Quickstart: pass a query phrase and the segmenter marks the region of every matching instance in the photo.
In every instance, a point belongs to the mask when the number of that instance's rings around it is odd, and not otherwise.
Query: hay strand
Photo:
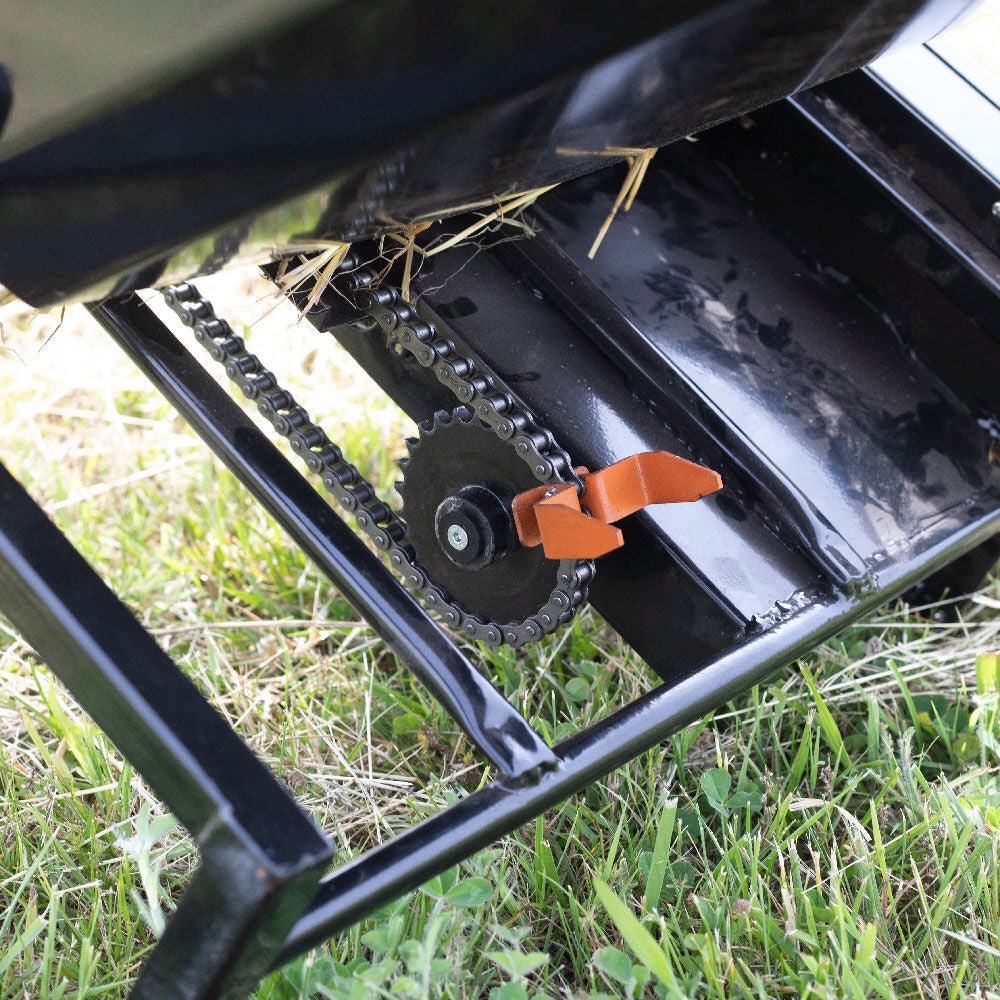
[[[538,197],[557,185],[548,185],[510,196],[504,200],[494,199],[478,206],[492,205],[496,207],[459,232],[432,246],[417,246],[416,237],[432,226],[436,220],[420,219],[393,232],[385,233],[383,237],[399,245],[403,249],[388,256],[390,262],[402,254],[405,259],[400,291],[406,301],[410,300],[411,282],[415,272],[414,254],[428,257],[467,242],[498,221],[515,224],[530,234],[532,230],[517,219],[517,215]],[[287,295],[312,285],[309,295],[299,315],[299,320],[316,305],[346,256],[351,244],[332,240],[299,240],[275,248],[271,257],[281,262],[274,280],[280,293]],[[295,257],[299,261],[293,266]]]
[[[513,197],[502,203],[492,212],[485,215],[468,227],[437,246],[425,251],[425,256],[430,257],[475,236],[488,226],[505,215],[526,207],[538,197],[557,186],[553,185],[537,188]]]
[[[349,243],[326,240],[311,240],[287,244],[275,250],[273,255],[282,261],[275,280],[281,293],[286,295],[300,290],[312,280],[312,286],[305,303],[299,314],[299,320],[314,308],[345,258],[350,247]],[[292,256],[298,256],[302,263],[290,270],[286,270]]]
[[[416,248],[415,239],[417,235],[427,229],[432,223],[428,221],[417,223],[407,228],[404,233],[405,237],[405,249],[404,268],[400,291],[404,301],[410,302],[410,285],[412,274],[413,255]]]
[[[652,159],[656,152],[656,148],[626,150],[626,147],[608,147],[607,155],[620,155],[627,152],[629,168],[625,179],[619,191],[612,208],[601,227],[588,253],[588,258],[593,259],[623,203],[626,212],[630,209]]]

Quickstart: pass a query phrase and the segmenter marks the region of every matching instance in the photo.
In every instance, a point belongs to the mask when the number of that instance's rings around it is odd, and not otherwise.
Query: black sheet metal
[[[796,5],[779,0],[687,0],[677,3],[636,0],[611,5],[593,0],[517,0],[497,6],[470,0],[294,1],[259,12],[257,0],[236,32],[221,30],[233,21],[234,3],[214,4],[211,18],[195,12],[185,20],[183,47],[164,34],[193,4],[152,16],[144,3],[125,8],[97,2],[82,19],[77,5],[53,0],[48,19],[20,2],[0,13],[0,64],[10,77],[14,103],[7,135],[0,138],[0,281],[34,306],[187,278],[237,259],[263,260],[274,246],[302,234],[348,239],[394,228],[414,218],[454,214],[464,204],[561,181],[605,164],[613,147],[658,146],[862,65],[895,40],[920,41],[941,29],[969,5],[967,0],[842,0]],[[68,26],[81,41],[72,59],[52,64],[60,49],[39,42]],[[96,31],[121,39],[114,58],[100,58],[108,42],[86,48],[86,37]]]
[[[915,270],[902,239],[899,248],[855,208],[857,192],[841,188],[836,163],[852,164],[845,150],[827,157],[819,177],[809,143],[798,153],[803,109],[796,104],[708,134],[698,143],[681,143],[658,153],[630,213],[619,216],[593,261],[586,254],[625,177],[622,168],[568,182],[539,200],[532,216],[538,235],[501,244],[489,254],[458,250],[433,258],[434,270],[419,277],[423,306],[460,344],[498,371],[579,463],[597,469],[635,452],[664,448],[720,470],[727,488],[698,504],[655,506],[624,522],[627,546],[600,561],[591,594],[594,605],[658,671],[669,677],[750,631],[786,617],[828,585],[857,596],[879,588],[882,570],[903,552],[919,552],[929,535],[949,525],[954,529],[1000,504],[1000,472],[990,458],[1000,397],[986,388],[1000,361],[983,307],[971,316],[936,283]],[[341,327],[337,336],[416,420],[454,402],[416,366],[394,358],[370,335]],[[970,258],[958,241],[961,223],[940,217],[936,227],[953,233],[938,268],[959,289]],[[927,367],[950,344],[962,348],[951,364]],[[832,98],[812,93],[803,99],[833,110]],[[866,134],[859,124],[851,134],[855,151]]]
[[[548,198],[540,215],[550,240],[592,284],[592,292],[612,301],[620,314],[612,336],[624,366],[632,345],[647,358],[634,378],[643,379],[646,398],[664,410],[694,414],[707,433],[771,498],[836,580],[855,580],[959,504],[976,503],[991,484],[987,436],[964,409],[956,407],[902,348],[893,326],[854,290],[846,274],[810,262],[769,228],[735,181],[691,143],[664,152],[654,164],[629,215],[612,228],[595,262],[586,260],[587,251],[616,194],[619,177],[587,177]],[[582,323],[588,305],[577,289],[572,296]],[[826,211],[817,200],[814,221],[821,233]]]

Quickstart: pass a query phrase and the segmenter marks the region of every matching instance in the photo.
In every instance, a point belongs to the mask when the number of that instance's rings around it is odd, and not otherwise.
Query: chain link
[[[189,282],[166,287],[163,299],[227,373],[280,435],[287,438],[295,451],[344,510],[352,514],[358,526],[387,557],[392,568],[444,623],[492,646],[507,644],[517,647],[539,639],[570,621],[585,600],[595,566],[588,560],[561,560],[556,569],[556,583],[543,607],[518,622],[494,622],[470,612],[427,576],[408,541],[405,523],[388,504],[379,499],[374,488],[255,355],[248,351],[243,341]],[[378,273],[349,254],[340,271],[350,286],[356,306],[377,322],[387,336],[437,375],[459,401],[515,449],[541,483],[570,482],[583,489],[566,453],[556,445],[550,432],[540,427],[493,373],[484,371],[471,359],[463,356],[429,323],[421,319],[395,288],[375,288]]]
[[[430,323],[419,317],[412,305],[405,301],[397,288],[386,286],[376,287],[381,275],[374,265],[359,266],[356,257],[349,256],[342,265],[347,289],[357,306],[377,322],[390,341],[410,353],[420,365],[430,369],[442,384],[452,392],[460,404],[467,406],[502,440],[509,443],[541,483],[572,483],[581,496],[585,485],[574,470],[568,454],[557,445],[550,431],[539,425],[528,411],[516,403],[515,398],[495,373],[482,370],[472,359],[459,354],[454,345]]]

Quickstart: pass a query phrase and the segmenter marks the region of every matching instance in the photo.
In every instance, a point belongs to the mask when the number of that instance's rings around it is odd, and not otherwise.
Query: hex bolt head
[[[446,536],[449,543],[456,551],[464,551],[467,547],[469,543],[469,537],[467,532],[461,525],[453,524],[447,530]]]
[[[469,485],[442,500],[435,513],[435,533],[441,549],[451,562],[465,570],[477,570],[485,568],[507,553],[517,541],[508,499],[503,499],[487,487],[480,485]]]

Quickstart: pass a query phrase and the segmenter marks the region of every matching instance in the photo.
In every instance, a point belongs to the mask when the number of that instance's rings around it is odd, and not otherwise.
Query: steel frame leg
[[[375,555],[371,553],[329,505],[278,450],[137,295],[88,307],[91,313],[200,436],[393,649],[504,777],[520,777],[554,767],[557,762],[551,750],[520,714],[474,666]]]
[[[294,922],[302,915],[333,853],[331,843],[111,591],[11,475],[0,464],[0,608],[189,831],[199,847],[203,860],[131,995],[138,1000],[202,1000],[248,989],[268,970]]]

